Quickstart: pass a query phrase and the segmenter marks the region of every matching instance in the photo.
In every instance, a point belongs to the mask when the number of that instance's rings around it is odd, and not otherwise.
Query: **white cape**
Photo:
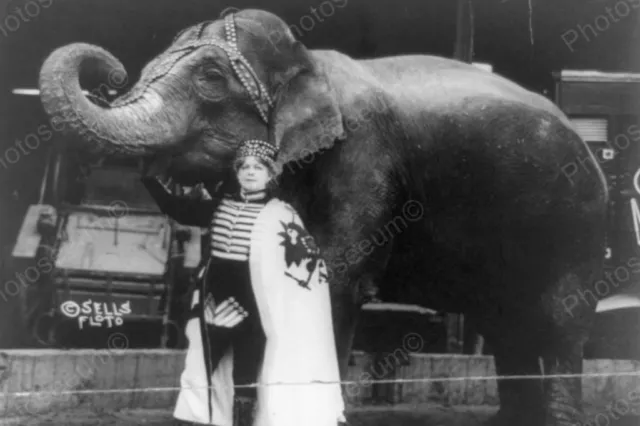
[[[252,234],[250,257],[250,274],[262,324],[266,337],[266,345],[262,367],[259,374],[256,411],[253,426],[336,426],[339,421],[343,421],[344,402],[342,396],[333,328],[329,291],[324,263],[319,257],[307,254],[316,253],[314,241],[306,232],[300,218],[289,205],[274,198],[262,210]],[[212,415],[210,419],[207,392],[208,381],[204,362],[202,338],[199,319],[195,318],[186,323],[186,334],[189,341],[184,370],[180,378],[181,388],[173,416],[186,421],[223,426],[233,426],[233,349],[227,352],[211,376],[212,388],[211,397]],[[317,265],[310,273],[305,267],[310,263]],[[197,290],[194,295],[194,303],[200,298]]]

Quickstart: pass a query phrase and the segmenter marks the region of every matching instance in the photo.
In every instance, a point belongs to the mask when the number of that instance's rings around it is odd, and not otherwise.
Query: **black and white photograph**
[[[640,426],[640,0],[0,0],[0,426]]]

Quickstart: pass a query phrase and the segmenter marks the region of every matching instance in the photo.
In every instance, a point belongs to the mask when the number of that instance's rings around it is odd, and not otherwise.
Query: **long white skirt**
[[[209,419],[207,372],[205,368],[201,332],[199,318],[194,318],[188,321],[186,328],[186,334],[189,343],[185,360],[185,367],[180,378],[180,384],[181,388],[174,411],[174,417],[179,420],[221,426],[233,426],[233,403],[234,399],[233,384],[233,350],[231,346],[221,360],[219,366],[225,366],[225,368],[216,368],[212,375],[212,386],[211,401],[213,420]],[[225,389],[225,385],[232,390]]]
[[[249,261],[252,288],[255,295],[261,322],[267,339],[261,368],[258,376],[257,401],[253,426],[335,426],[344,419],[344,406],[334,337],[330,294],[326,268],[323,262],[317,263],[310,276],[305,262],[315,261],[309,257],[301,263],[287,263],[287,255],[299,255],[303,247],[294,246],[292,240],[284,244],[283,238],[290,234],[308,238],[301,230],[304,226],[300,218],[290,206],[273,198],[261,212],[252,231]],[[230,348],[212,374],[212,396],[211,400],[213,419],[208,419],[207,378],[198,318],[189,321],[186,332],[189,342],[184,372],[181,377],[181,387],[174,416],[182,420],[222,426],[232,426],[234,394],[233,383],[233,354]]]

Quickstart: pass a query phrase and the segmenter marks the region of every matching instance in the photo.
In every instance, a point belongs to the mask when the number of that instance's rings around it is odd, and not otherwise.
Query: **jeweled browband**
[[[225,52],[236,75],[249,94],[260,116],[265,123],[268,124],[269,109],[273,106],[273,101],[268,92],[265,85],[262,83],[251,65],[238,48],[236,31],[235,16],[232,12],[224,16],[225,28],[225,41],[218,38],[212,38],[197,44],[198,46],[213,45],[220,48]],[[269,147],[272,151],[266,151],[262,154],[274,160],[278,148],[267,142],[263,141],[252,140],[250,141],[245,141],[239,150],[244,146],[251,146],[258,142]]]
[[[262,83],[251,65],[238,48],[234,13],[230,13],[224,17],[225,25],[225,41],[218,38],[208,38],[207,40],[192,44],[191,47],[198,47],[212,45],[220,48],[225,52],[236,75],[243,86],[249,93],[255,106],[264,122],[268,124],[268,120],[269,108],[273,106],[273,101],[268,92],[264,84]]]

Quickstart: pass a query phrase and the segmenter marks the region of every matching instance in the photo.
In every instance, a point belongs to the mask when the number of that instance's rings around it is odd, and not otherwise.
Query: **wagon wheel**
[[[47,334],[49,346],[54,347],[58,347],[59,345],[57,334],[58,326],[61,322],[59,318],[54,318],[53,322],[49,327],[47,331]]]
[[[38,292],[37,289],[29,289],[21,293],[21,311],[26,330],[29,335],[30,344],[35,343],[40,346],[48,348],[54,346],[56,342],[52,338],[58,322],[51,298]]]
[[[50,346],[48,335],[48,329],[52,327],[54,318],[52,310],[52,305],[51,300],[44,300],[43,296],[46,296],[37,291],[37,285],[32,285],[20,292],[19,300],[20,306],[20,312],[25,331],[30,334],[29,336],[30,340],[34,340],[40,344],[46,346]]]
[[[30,329],[33,340],[43,347],[51,348],[57,346],[57,330],[61,320],[55,315],[55,311],[51,310],[40,314],[34,321]]]

